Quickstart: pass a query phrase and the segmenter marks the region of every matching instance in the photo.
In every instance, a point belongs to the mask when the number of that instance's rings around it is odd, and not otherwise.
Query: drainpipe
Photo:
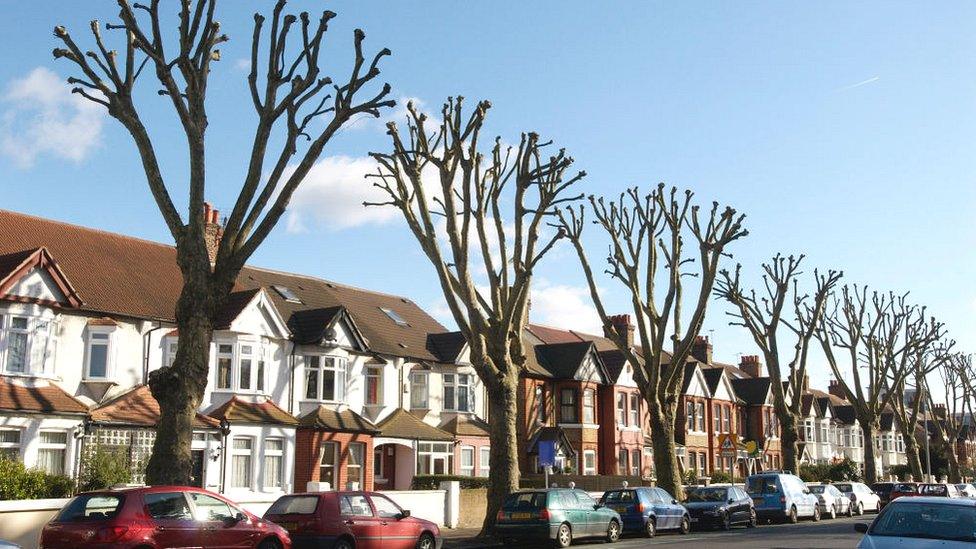
[[[149,366],[150,350],[152,333],[162,328],[162,324],[160,322],[156,327],[152,328],[143,334],[143,376],[142,380],[143,384],[148,383]]]
[[[288,342],[292,345],[288,361],[289,361],[290,377],[289,387],[288,410],[289,414],[294,415],[294,404],[295,396],[294,387],[295,383],[296,355],[297,344],[292,341]]]

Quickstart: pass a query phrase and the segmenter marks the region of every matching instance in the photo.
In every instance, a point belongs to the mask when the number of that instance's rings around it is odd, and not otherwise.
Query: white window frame
[[[488,477],[490,474],[490,446],[483,446],[479,448],[478,475],[480,477]]]
[[[37,463],[39,468],[40,464],[40,453],[45,450],[53,450],[62,452],[61,458],[60,471],[46,471],[51,474],[58,474],[63,475],[67,473],[68,448],[70,437],[68,432],[64,430],[50,429],[44,429],[39,431],[38,436],[38,456]],[[64,443],[59,443],[43,442],[41,439],[44,434],[55,434],[64,436]]]
[[[279,490],[284,489],[284,468],[286,463],[284,458],[285,450],[285,439],[280,437],[269,437],[264,440],[263,448],[264,452],[264,458],[262,470],[263,482],[264,489]],[[272,468],[268,466],[269,459],[275,459],[279,462],[277,467],[278,475],[278,479],[274,478],[270,473]],[[280,448],[272,448],[268,447],[274,442],[280,443]]]
[[[383,388],[383,367],[379,365],[369,365],[364,368],[364,405],[369,406],[382,406],[384,401]],[[369,387],[371,380],[376,384],[376,392],[375,401],[370,402]]]
[[[255,466],[253,455],[255,444],[255,437],[249,436],[234,436],[231,440],[231,462],[230,466],[231,472],[231,488],[242,488],[251,489],[253,485],[253,481]],[[246,476],[246,484],[241,484],[240,481],[236,476],[236,468],[234,464],[238,457],[246,457],[248,466]],[[249,445],[248,449],[237,448],[235,443],[239,440],[244,440],[248,441]]]
[[[172,366],[175,360],[178,349],[179,341],[178,337],[169,336],[164,341],[164,366]]]
[[[318,466],[319,468],[319,482],[326,482],[321,473],[322,469],[331,469],[332,482],[330,484],[331,490],[337,490],[338,476],[339,467],[340,445],[337,441],[325,440],[320,445]],[[332,463],[327,465],[323,462],[324,458],[327,454],[326,448],[332,448]]]
[[[475,472],[475,447],[465,445],[460,447],[458,465],[458,474],[462,476],[469,476],[473,477]],[[465,461],[466,454],[470,457],[470,462],[466,466]]]
[[[16,314],[10,314],[4,315],[0,314],[0,367],[4,373],[15,374],[26,374],[31,372],[31,365],[32,329],[33,319],[30,315]],[[25,336],[25,347],[22,367],[17,370],[8,369],[9,351],[10,337],[12,333],[20,334]],[[24,328],[14,328],[13,323],[14,319],[23,319],[27,322]]]
[[[305,355],[303,359],[304,365],[303,387],[304,391],[303,396],[303,401],[336,403],[344,402],[346,396],[345,392],[348,374],[348,360],[344,357],[333,355]],[[333,399],[324,398],[324,375],[327,370],[333,372],[334,388]],[[308,385],[308,374],[310,370],[317,370],[317,385],[314,396],[309,396]],[[317,356],[317,366],[312,366],[309,360]]]
[[[468,374],[455,374],[443,374],[443,382],[444,388],[443,393],[444,409],[448,411],[467,412],[474,412],[475,408],[475,376]],[[462,391],[466,391],[468,395],[468,405],[466,409],[460,409],[459,404],[459,397]],[[448,394],[449,387],[451,391],[450,398]],[[462,378],[466,381],[462,384]]]
[[[582,423],[591,425],[596,422],[596,394],[595,389],[587,388],[583,390],[582,399]]]
[[[627,393],[621,392],[617,392],[616,411],[616,418],[618,425],[625,426],[627,425],[627,417],[628,417],[626,405],[628,397]]]
[[[638,449],[630,449],[630,458],[629,462],[630,468],[630,472],[631,476],[637,477],[641,476],[641,451]]]
[[[0,432],[5,432],[16,433],[17,442],[6,442],[0,441],[0,453],[7,450],[12,449],[16,449],[16,460],[19,461],[22,459],[23,430],[16,428],[0,428]]]
[[[410,377],[410,402],[412,410],[425,410],[429,409],[429,403],[430,387],[429,383],[430,379],[428,372],[411,372]]]
[[[365,490],[366,452],[366,444],[362,442],[349,442],[347,446],[346,472],[347,476],[347,486],[351,487],[353,482],[357,483],[357,490]],[[356,465],[352,465],[353,451],[354,447],[360,449],[359,456],[360,462]],[[352,471],[355,467],[359,473],[354,477]]]
[[[116,327],[100,326],[90,326],[86,328],[85,343],[85,357],[84,380],[106,380],[111,379],[114,373],[115,353],[115,337]],[[97,377],[91,374],[92,347],[96,345],[95,340],[95,335],[100,336],[104,336],[104,340],[99,337],[98,344],[106,346],[105,353],[105,374]]]
[[[593,450],[584,450],[582,454],[582,461],[583,465],[582,470],[582,475],[596,475],[596,452]],[[593,463],[588,463],[589,460]]]
[[[250,338],[234,338],[232,339],[218,339],[214,341],[214,352],[215,356],[214,365],[214,390],[220,392],[236,392],[248,394],[261,394],[267,392],[267,345],[262,341]],[[229,387],[219,387],[219,363],[222,358],[230,358]],[[250,360],[250,370],[246,389],[242,386],[242,365],[244,360]],[[221,347],[230,347],[230,353],[220,351]],[[264,363],[265,369],[262,373],[260,363]],[[245,355],[245,348],[250,348],[250,352]]]
[[[641,423],[640,420],[640,399],[638,393],[630,393],[628,398],[629,402],[629,418],[632,426],[639,427]]]
[[[419,442],[417,446],[417,469],[416,474],[449,474],[453,470],[454,452],[453,443],[445,442]],[[438,461],[443,461],[443,473],[435,473],[435,466]]]
[[[215,349],[216,358],[215,363],[215,378],[214,383],[215,391],[233,391],[235,379],[234,356],[234,344],[232,343],[217,341]],[[229,370],[227,374],[228,386],[221,386],[220,379],[220,362],[223,358],[229,360]],[[227,352],[221,350],[222,347],[229,347],[231,351]]]

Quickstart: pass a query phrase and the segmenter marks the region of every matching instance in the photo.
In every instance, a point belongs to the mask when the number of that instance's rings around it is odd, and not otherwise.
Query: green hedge
[[[93,450],[85,454],[82,459],[81,475],[79,481],[79,491],[93,491],[131,482],[132,476],[126,451],[120,448],[98,446]]]
[[[732,476],[728,472],[722,471],[713,471],[710,477],[710,483],[715,484],[722,484],[729,483],[729,484],[733,482]]]
[[[804,482],[827,482],[850,481],[860,481],[860,471],[858,465],[850,459],[846,458],[840,462],[824,464],[808,464],[800,466],[799,475]]]
[[[441,481],[460,481],[460,489],[480,489],[487,488],[490,480],[486,477],[475,477],[452,475],[416,475],[413,479],[411,488],[415,490],[425,490],[438,489]]]
[[[0,458],[0,500],[60,498],[69,497],[73,494],[75,486],[73,479],[62,475],[52,475],[37,469],[27,469],[23,463],[5,458]]]

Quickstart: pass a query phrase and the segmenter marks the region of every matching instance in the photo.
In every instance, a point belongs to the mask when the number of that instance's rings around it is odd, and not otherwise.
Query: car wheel
[[[812,519],[815,522],[819,522],[821,519],[821,513],[819,505],[816,505],[814,509],[814,513]]]
[[[615,520],[611,520],[608,526],[606,540],[610,543],[614,543],[619,540],[620,536],[620,527],[619,523]]]
[[[354,549],[351,541],[347,539],[339,539],[333,547],[333,549]]]
[[[798,520],[798,518],[797,511],[795,507],[791,507],[787,518],[787,521],[792,524],[796,524]]]
[[[687,516],[683,516],[679,528],[679,534],[685,535],[689,533],[691,528],[690,527],[690,521]]]
[[[830,519],[835,519],[837,516],[837,509],[836,504],[835,504],[831,506],[829,516]]]
[[[429,533],[423,533],[419,539],[416,545],[416,549],[435,549],[436,543],[434,537]]]
[[[856,504],[855,515],[860,516],[864,514],[863,504],[859,502]]]
[[[847,508],[847,517],[853,517],[853,505],[849,502],[848,501]]]
[[[645,524],[645,536],[649,538],[655,537],[656,533],[656,523],[654,518],[649,517]]]
[[[572,532],[571,527],[567,524],[564,523],[559,526],[557,533],[556,542],[556,546],[562,548],[569,547],[572,543]]]
[[[727,513],[723,515],[722,520],[720,525],[721,529],[726,531],[731,530],[732,526],[731,515]]]
[[[751,511],[750,509],[750,517],[748,522],[747,525],[748,528],[754,528],[758,525],[758,520],[756,512],[753,508]]]
[[[876,505],[875,513],[880,513],[881,509],[881,505],[880,500]]]

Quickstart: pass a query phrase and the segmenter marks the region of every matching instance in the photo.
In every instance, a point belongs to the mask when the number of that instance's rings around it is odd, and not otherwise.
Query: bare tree
[[[952,356],[951,351],[955,341],[944,339],[923,348],[916,349],[912,354],[905,355],[911,372],[904,377],[899,385],[893,385],[889,382],[886,389],[896,395],[892,400],[892,408],[897,419],[897,424],[903,440],[908,465],[914,479],[923,479],[923,472],[917,435],[917,429],[925,403],[926,378]],[[907,390],[910,384],[914,386],[910,398]]]
[[[243,182],[212,263],[205,238],[204,199],[206,192],[206,156],[205,135],[208,124],[206,101],[212,63],[220,59],[219,45],[228,40],[215,16],[216,0],[182,0],[179,4],[174,44],[164,37],[164,18],[159,0],[151,0],[148,5],[119,0],[119,21],[104,26],[108,32],[120,31],[123,54],[109,48],[98,20],[90,22],[95,48],[85,52],[62,25],[53,31],[64,46],[54,50],[54,57],[71,61],[81,73],[67,80],[75,86],[72,91],[100,105],[128,131],[137,147],[151,193],[176,244],[177,261],[184,283],[175,313],[180,338],[174,364],[152,372],[148,383],[162,410],[152,454],[147,469],[147,481],[153,484],[185,484],[190,482],[192,421],[203,396],[208,377],[208,356],[215,316],[227,298],[243,265],[276,225],[293,194],[337,131],[359,112],[379,116],[380,109],[394,104],[385,98],[390,90],[388,84],[370,98],[360,102],[355,96],[379,74],[378,62],[391,52],[383,48],[368,64],[363,54],[364,33],[357,29],[354,34],[355,58],[348,79],[337,83],[321,72],[320,61],[324,37],[334,13],[325,10],[315,23],[305,11],[298,16],[284,13],[286,1],[278,0],[272,12],[270,29],[265,30],[265,17],[255,14],[248,81],[257,121]],[[150,83],[173,108],[187,139],[188,180],[175,183],[165,179],[152,138],[135,100],[136,87],[146,68],[156,78]],[[169,188],[186,189],[188,202],[185,219],[172,200]]]
[[[976,370],[973,369],[972,354],[954,353],[937,368],[939,381],[945,388],[945,403],[940,402],[931,390],[924,391],[929,409],[933,414],[931,421],[935,436],[943,447],[948,461],[948,479],[950,483],[962,483],[961,467],[957,447],[957,443],[965,426],[972,428],[973,399],[976,395],[974,384]]]
[[[653,436],[654,462],[658,485],[680,498],[683,492],[675,443],[675,425],[686,363],[703,323],[709,299],[726,246],[747,234],[742,225],[743,217],[730,208],[720,209],[716,202],[705,216],[693,202],[690,190],[680,195],[675,188],[668,190],[662,184],[645,196],[633,187],[615,200],[589,197],[590,207],[568,208],[560,211],[561,227],[573,244],[587,280],[591,296],[607,335],[634,367],[636,382],[649,407]],[[636,321],[639,346],[629,347],[626,337],[615,330],[603,302],[596,277],[582,241],[586,210],[591,210],[596,221],[610,239],[607,274],[626,289]],[[686,325],[682,308],[685,303],[685,277],[698,276],[699,284]],[[697,260],[685,251],[685,239],[688,235],[695,240],[698,269],[689,268]]]
[[[391,153],[371,153],[381,168],[371,176],[390,200],[366,205],[397,207],[434,269],[450,311],[469,346],[471,363],[487,389],[490,424],[490,460],[492,469],[483,534],[490,528],[506,496],[519,488],[519,467],[517,438],[518,384],[524,365],[523,332],[527,322],[529,296],[534,269],[562,234],[546,235],[546,221],[560,204],[582,197],[564,195],[585,173],[567,174],[573,160],[561,149],[550,156],[544,154],[545,143],[534,133],[523,134],[518,147],[506,147],[498,137],[486,157],[479,150],[482,127],[490,104],[484,100],[465,117],[461,97],[446,101],[439,121],[433,124],[412,105],[408,104],[407,130],[403,136],[394,123],[388,125],[393,147]],[[504,215],[509,215],[512,224],[507,227]]]
[[[799,423],[804,392],[808,389],[805,384],[808,357],[814,333],[825,311],[828,296],[842,276],[841,272],[830,270],[823,274],[814,270],[815,289],[813,295],[801,293],[798,287],[798,280],[802,273],[799,268],[805,256],[787,257],[777,254],[771,262],[763,264],[763,288],[760,292],[743,290],[740,276],[741,266],[737,265],[734,274],[722,269],[715,293],[733,305],[734,311],[727,313],[735,319],[729,324],[745,327],[761,351],[768,367],[776,413],[780,422],[784,463],[784,468],[798,472]],[[780,355],[780,326],[785,326],[792,334],[792,355],[786,369],[782,367]]]
[[[851,403],[863,434],[864,446],[865,478],[867,482],[875,482],[878,476],[875,441],[882,412],[899,396],[886,388],[900,386],[912,372],[911,364],[916,352],[941,339],[944,334],[944,325],[926,316],[924,307],[909,304],[904,296],[874,292],[869,294],[867,287],[844,286],[833,304],[832,310],[822,318],[815,335],[820,342],[833,374],[846,397]]]

